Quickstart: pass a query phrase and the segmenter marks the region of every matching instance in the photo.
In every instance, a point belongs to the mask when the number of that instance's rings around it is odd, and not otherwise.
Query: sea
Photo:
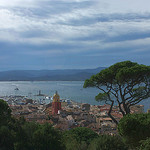
[[[100,91],[96,88],[83,88],[84,82],[85,81],[10,81],[4,82],[0,82],[0,96],[9,96],[13,95],[26,96],[35,100],[40,91],[41,94],[43,94],[48,97],[52,97],[55,93],[57,91],[60,96],[61,99],[65,99],[72,100],[76,102],[83,103],[88,103],[92,105],[102,105],[105,103],[95,101],[95,97]],[[150,99],[147,99],[140,103],[140,104],[144,105],[144,107],[145,113],[150,107]],[[48,103],[51,101],[48,99],[47,98],[46,103]]]

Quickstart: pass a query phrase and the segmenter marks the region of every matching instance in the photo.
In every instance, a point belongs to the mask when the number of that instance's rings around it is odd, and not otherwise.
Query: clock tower
[[[58,114],[58,111],[61,110],[61,106],[60,97],[57,92],[57,90],[53,97],[52,108],[52,113],[53,115]]]

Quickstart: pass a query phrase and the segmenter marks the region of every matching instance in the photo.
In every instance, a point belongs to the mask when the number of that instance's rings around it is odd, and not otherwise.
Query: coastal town
[[[110,108],[110,105],[91,105],[87,103],[79,103],[71,100],[65,99],[60,99],[60,97],[57,91],[56,92],[52,98],[52,102],[47,103],[41,103],[41,101],[37,101],[33,99],[23,96],[15,95],[17,96],[1,96],[0,99],[4,99],[8,104],[12,111],[12,115],[16,118],[24,117],[26,121],[32,122],[31,121],[37,122],[41,124],[47,122],[53,125],[53,127],[57,128],[61,130],[69,130],[76,127],[84,127],[91,128],[91,129],[99,134],[108,134],[113,135],[117,134],[117,127],[116,125],[108,115],[108,112]],[[123,117],[121,112],[119,110],[118,106],[114,106],[111,113],[115,118],[118,121]],[[131,113],[144,113],[144,105],[136,105],[131,107]],[[42,96],[44,97],[44,95],[42,95],[40,91],[38,96]]]

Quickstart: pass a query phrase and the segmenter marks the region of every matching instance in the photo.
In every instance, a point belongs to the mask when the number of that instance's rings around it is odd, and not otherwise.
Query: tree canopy
[[[139,142],[142,140],[147,140],[145,139],[150,138],[150,115],[149,113],[147,114],[129,114],[123,117],[120,121],[118,125],[118,130],[119,134],[123,137],[127,144],[128,144],[132,147],[136,147],[142,144]]]
[[[150,138],[145,139],[147,140],[143,140],[139,143],[141,144],[139,148],[139,150],[149,150],[150,148]]]
[[[150,98],[150,66],[141,65],[137,63],[129,61],[124,61],[115,64],[101,71],[97,74],[90,77],[92,78],[85,80],[84,84],[84,88],[90,87],[94,87],[98,88],[101,92],[95,97],[97,101],[103,101],[111,106],[109,111],[108,114],[117,125],[118,123],[116,120],[111,114],[112,109],[114,104],[117,103],[119,107],[121,113],[122,113],[124,117],[125,115],[130,113],[130,107],[137,104],[143,100],[148,98],[149,96]]]
[[[81,127],[77,127],[72,129],[67,132],[66,131],[66,135],[70,135],[76,139],[78,143],[82,143],[80,142],[84,141],[88,144],[91,143],[89,142],[93,140],[93,139],[98,137],[98,134],[91,129],[89,128]]]
[[[66,150],[127,150],[128,148],[125,144],[120,136],[103,135],[99,135],[90,129],[88,128],[82,127],[78,127],[73,129],[72,129],[68,131],[65,131],[63,139],[64,142],[66,147]]]
[[[4,100],[0,99],[0,125],[3,125],[7,123],[7,122],[11,117],[11,110],[8,105]]]
[[[122,138],[117,136],[103,135],[99,135],[99,137],[93,140],[90,144],[88,148],[88,150],[128,150],[128,148],[122,140]]]
[[[88,146],[91,142],[93,140],[96,138],[98,138],[98,134],[93,131],[92,129],[83,127],[78,127],[74,128],[68,131],[65,131],[63,138],[63,140],[66,146],[66,150],[87,150]]]

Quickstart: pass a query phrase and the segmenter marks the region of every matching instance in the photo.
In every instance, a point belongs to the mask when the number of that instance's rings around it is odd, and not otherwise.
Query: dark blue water
[[[95,101],[95,97],[99,92],[99,90],[95,88],[83,88],[84,81],[36,81],[32,82],[28,81],[21,81],[15,82],[17,81],[12,81],[10,82],[0,82],[0,96],[18,95],[29,96],[33,98],[38,94],[39,90],[41,90],[41,93],[46,95],[49,96],[53,96],[53,95],[55,92],[57,90],[61,98],[73,100],[77,102],[88,103],[94,105],[104,104]],[[144,104],[145,108],[145,112],[149,107],[150,109],[150,99],[146,99],[148,100],[144,100],[141,104]],[[15,90],[15,88],[17,88],[20,90]]]

